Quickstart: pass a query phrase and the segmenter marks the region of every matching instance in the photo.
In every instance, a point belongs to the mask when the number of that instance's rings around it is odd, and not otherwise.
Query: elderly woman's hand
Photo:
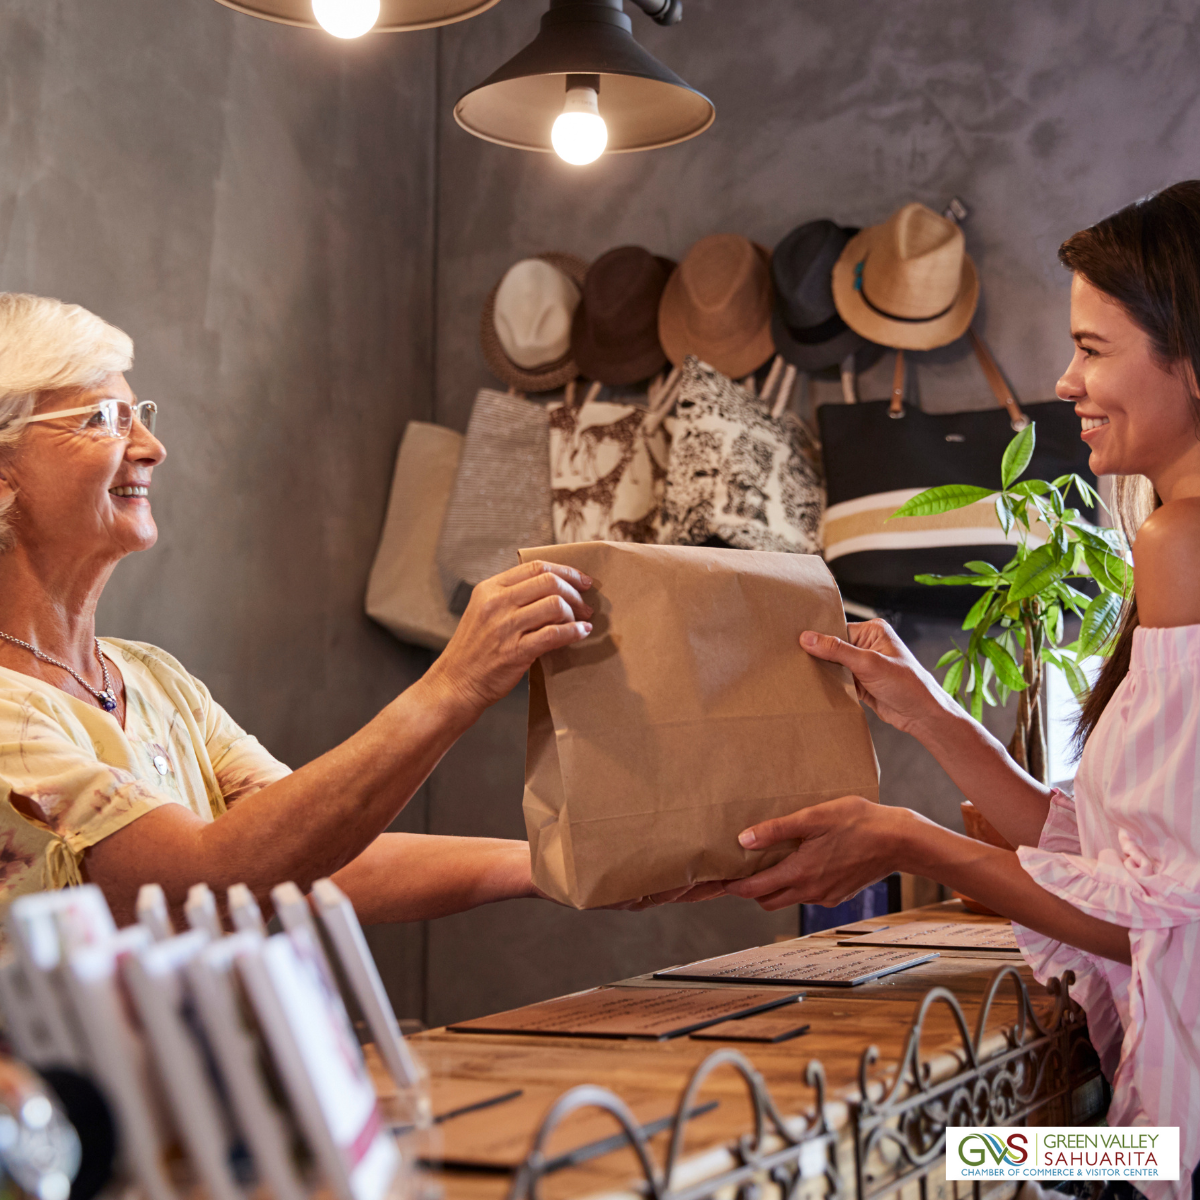
[[[476,585],[455,635],[430,672],[452,689],[453,693],[478,712],[508,694],[540,655],[578,642],[590,635],[592,610],[581,595],[592,586],[591,578],[568,566],[532,560]]]

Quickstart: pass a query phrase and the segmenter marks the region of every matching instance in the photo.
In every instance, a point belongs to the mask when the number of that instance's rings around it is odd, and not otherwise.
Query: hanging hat
[[[574,255],[549,251],[513,264],[489,295],[482,310],[481,339],[485,359],[495,375],[510,386],[528,393],[555,390],[578,376],[578,369],[570,354],[571,323],[580,299],[588,264]]]
[[[737,234],[718,234],[697,241],[668,280],[659,309],[659,335],[662,346],[671,362],[679,366],[687,355],[694,355],[729,377],[738,378],[753,372],[775,353],[770,329],[771,311],[770,251]]]
[[[829,220],[819,219],[800,226],[786,235],[773,251],[771,265],[775,304],[772,320],[772,334],[777,351],[802,371],[816,371],[839,364],[849,355],[870,348],[870,343],[847,325],[838,313],[833,297],[831,277],[833,268],[846,244],[860,230],[841,227]]]
[[[850,327],[873,342],[894,348],[925,350],[948,344],[964,334],[970,324],[978,301],[979,285],[975,266],[965,251],[963,233],[957,224],[918,203],[909,203],[897,211],[884,223],[864,230],[848,242],[833,270],[833,292],[838,311]]]
[[[652,376],[666,365],[667,358],[658,339],[658,306],[675,263],[634,245],[609,250],[592,264],[584,281],[582,302],[576,310],[571,330],[571,353],[583,376],[611,386],[628,385]]]

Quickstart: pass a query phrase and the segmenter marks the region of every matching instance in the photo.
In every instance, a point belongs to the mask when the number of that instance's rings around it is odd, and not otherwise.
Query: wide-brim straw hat
[[[868,340],[896,349],[923,350],[944,346],[963,335],[971,323],[979,298],[979,280],[973,260],[966,254],[962,230],[954,222],[915,202],[900,208],[882,224],[866,228],[847,243],[834,268],[832,279],[834,300],[845,323]]]
[[[513,362],[505,352],[495,326],[495,305],[501,279],[491,290],[484,304],[481,316],[481,343],[485,359],[493,374],[509,386],[523,392],[537,393],[556,390],[577,378],[580,372],[570,351],[555,361],[532,369],[524,368]],[[552,265],[569,277],[582,292],[588,265],[583,259],[565,252],[548,251],[531,256]]]
[[[668,360],[659,340],[658,313],[663,290],[677,263],[637,246],[622,246],[607,252],[590,265],[585,281],[582,300],[574,315],[571,334],[571,352],[582,376],[612,386],[626,386],[651,377],[665,366]]]
[[[827,218],[806,222],[790,232],[776,245],[772,255],[771,272],[774,291],[772,334],[776,349],[786,360],[802,370],[812,372],[841,364],[850,355],[876,349],[861,335],[849,327],[837,311],[832,292],[832,270],[842,251],[859,229],[842,227]]]
[[[770,251],[738,234],[719,234],[704,238],[694,244],[668,281],[659,308],[659,339],[670,362],[679,366],[688,355],[694,355],[727,376],[738,379],[753,372],[776,353],[771,333],[771,308]]]

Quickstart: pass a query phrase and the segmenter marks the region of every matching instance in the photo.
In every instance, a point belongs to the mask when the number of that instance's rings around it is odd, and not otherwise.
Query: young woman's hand
[[[900,867],[901,843],[905,820],[913,816],[908,810],[885,807],[854,795],[816,805],[751,827],[739,835],[739,843],[747,849],[764,850],[786,841],[799,840],[801,845],[784,860],[752,876],[725,884],[727,894],[755,900],[768,912],[798,903],[836,905]]]
[[[509,693],[539,656],[583,640],[590,634],[593,610],[581,595],[593,585],[590,577],[568,566],[532,560],[476,585],[454,636],[427,676],[445,685],[455,697],[477,714]]]
[[[806,631],[800,637],[801,647],[814,657],[844,665],[854,676],[859,699],[890,725],[907,732],[914,732],[924,719],[944,711],[944,693],[932,675],[922,667],[887,622],[877,619],[848,625],[849,642],[833,636]]]

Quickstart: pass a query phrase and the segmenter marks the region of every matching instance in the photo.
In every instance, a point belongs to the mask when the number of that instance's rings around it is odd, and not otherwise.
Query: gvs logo
[[[965,1165],[975,1167],[993,1164],[997,1166],[1004,1164],[1019,1166],[1028,1161],[1027,1137],[1020,1133],[1012,1133],[1003,1141],[994,1135],[977,1131],[964,1137],[958,1145],[958,1156]]]

